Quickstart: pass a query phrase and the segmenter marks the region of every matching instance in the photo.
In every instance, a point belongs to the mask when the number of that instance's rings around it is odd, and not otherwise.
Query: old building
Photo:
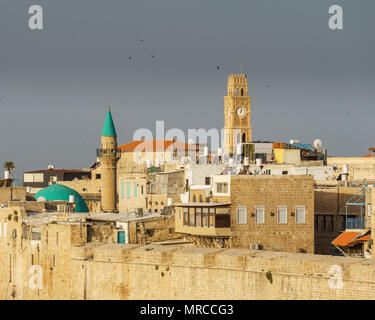
[[[314,253],[314,181],[312,176],[277,176],[220,175],[213,176],[212,187],[212,196],[208,203],[193,201],[196,190],[191,190],[190,202],[176,205],[176,232],[181,232],[186,238],[191,239],[199,246],[253,248],[276,251],[303,252]]]

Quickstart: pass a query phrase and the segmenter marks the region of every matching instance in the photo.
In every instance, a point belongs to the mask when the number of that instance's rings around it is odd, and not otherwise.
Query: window
[[[241,89],[241,96],[245,95],[244,94],[244,91],[242,87]]]
[[[199,202],[203,203],[201,202],[203,202],[203,198],[202,195],[199,195]]]
[[[227,193],[228,191],[228,184],[226,183],[217,183],[216,185],[216,189],[217,193]]]
[[[95,177],[97,179],[101,179],[101,174],[96,174]]]
[[[189,217],[188,214],[188,208],[183,208],[183,224],[184,226],[188,226]]]
[[[196,226],[198,227],[202,227],[202,208],[196,208]]]
[[[131,187],[130,182],[127,182],[127,198],[130,199],[131,197],[131,189],[130,191]]]
[[[328,216],[330,217],[329,227],[329,231],[332,232],[334,231],[334,216],[332,215]]]
[[[265,222],[265,207],[263,206],[256,206],[255,209],[255,219],[257,224],[264,224]]]
[[[121,182],[121,196],[122,200],[125,196],[124,194],[125,190],[125,183],[123,182]]]
[[[137,183],[134,183],[134,197],[137,197]]]
[[[215,209],[213,208],[209,208],[209,223],[210,227],[215,227]]]
[[[194,208],[189,208],[189,226],[190,226],[194,227],[195,225],[195,214],[194,210],[195,212]]]
[[[245,143],[246,141],[246,133],[243,133],[242,136],[242,143]]]
[[[322,230],[325,231],[326,229],[326,217],[324,214],[322,217]]]
[[[209,177],[205,177],[205,185],[210,185],[211,183],[211,178]]]
[[[144,186],[142,184],[141,189],[141,193],[143,196],[144,192]]]
[[[193,197],[192,202],[196,202],[196,195],[194,193]]]
[[[179,209],[178,212],[178,219],[181,220],[181,213],[182,209]]]
[[[304,206],[298,206],[300,207],[296,207],[296,223],[299,224],[305,224],[305,214],[306,210]]]
[[[86,192],[88,190],[85,188],[83,188],[83,192]]]
[[[203,208],[203,227],[208,227],[208,208]]]
[[[237,223],[240,224],[246,224],[247,222],[247,210],[246,206],[241,206],[237,207]]]
[[[282,206],[278,207],[278,223],[281,224],[287,224],[287,217],[288,211],[286,206]]]

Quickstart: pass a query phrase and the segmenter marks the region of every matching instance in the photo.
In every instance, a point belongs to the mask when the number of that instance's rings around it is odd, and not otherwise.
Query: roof
[[[58,184],[53,184],[36,193],[34,197],[38,201],[69,201],[69,196],[74,196],[74,202],[76,206],[74,212],[90,212],[85,202],[78,192],[71,188]]]
[[[176,150],[174,149],[181,150],[200,150],[196,145],[191,145],[175,140],[137,140],[120,146],[119,145],[118,149],[126,152],[143,151],[152,152],[161,151]]]
[[[291,144],[291,145],[296,147],[300,149],[309,150],[313,150],[312,146],[308,144]]]
[[[232,203],[211,203],[195,202],[192,202],[188,203],[179,203],[173,204],[177,207],[215,207],[224,206],[228,206]]]
[[[360,233],[358,232],[354,232],[344,231],[344,232],[340,234],[337,238],[332,241],[331,244],[338,246],[346,246],[356,238]]]
[[[102,132],[102,136],[112,136],[117,137],[117,136],[114,125],[112,117],[111,112],[112,111],[108,110],[104,125]]]
[[[22,173],[41,173],[46,172],[63,173],[88,173],[89,171],[90,170],[86,170],[70,169],[42,169],[40,170],[26,171]]]

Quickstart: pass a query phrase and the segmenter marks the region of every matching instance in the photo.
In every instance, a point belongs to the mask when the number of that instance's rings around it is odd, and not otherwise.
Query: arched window
[[[245,89],[241,88],[241,96],[245,95],[244,94],[244,90]]]
[[[203,203],[201,202],[203,202],[203,198],[202,195],[199,195],[199,202]]]
[[[239,96],[239,89],[237,87],[236,92],[236,96]]]
[[[242,136],[242,143],[245,143],[246,141],[246,133],[243,133]]]
[[[194,193],[193,198],[193,202],[196,202],[196,195]]]

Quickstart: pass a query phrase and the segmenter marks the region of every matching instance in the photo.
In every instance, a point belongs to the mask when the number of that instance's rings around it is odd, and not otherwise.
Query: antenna
[[[110,103],[108,106],[108,112],[112,111],[110,109]]]
[[[319,139],[315,139],[313,143],[314,148],[318,149],[322,147],[322,141]]]
[[[242,68],[242,64],[240,65],[241,71],[241,76],[243,73]]]

